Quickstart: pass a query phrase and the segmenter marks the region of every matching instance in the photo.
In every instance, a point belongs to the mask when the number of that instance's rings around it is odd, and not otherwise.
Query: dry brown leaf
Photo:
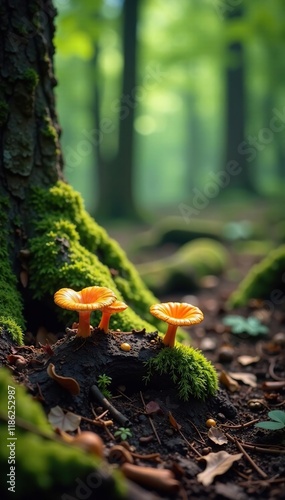
[[[240,387],[236,380],[233,379],[226,371],[222,371],[220,374],[219,379],[220,382],[228,389],[232,392],[235,392],[239,390],[240,388]]]
[[[47,344],[51,345],[57,342],[58,339],[57,339],[56,335],[51,332],[48,332],[46,328],[42,326],[38,329],[36,337],[36,344],[37,348],[41,343],[41,345],[45,345]]]
[[[241,372],[237,372],[235,373],[229,373],[230,376],[235,380],[242,381],[243,383],[252,387],[256,387],[257,385],[257,379],[255,375],[251,373]]]
[[[28,272],[26,270],[22,270],[20,273],[20,281],[23,287],[26,288],[28,284],[28,278],[29,280]]]
[[[146,404],[145,409],[146,413],[150,415],[152,414],[163,413],[161,408],[158,403],[154,401],[150,401],[150,402]]]
[[[179,431],[180,430],[182,426],[179,424],[178,423],[175,419],[170,411],[169,411],[168,415],[169,421],[172,426],[175,429]]]
[[[57,405],[51,409],[48,415],[48,419],[52,426],[59,429],[63,431],[72,431],[76,430],[79,426],[81,421],[81,417],[71,412],[64,413],[61,407]]]
[[[256,356],[242,355],[237,358],[237,359],[240,364],[244,366],[247,366],[251,364],[256,363],[260,360],[260,357],[258,356]]]
[[[207,463],[206,469],[202,472],[197,475],[197,480],[205,486],[212,484],[213,480],[217,475],[221,475],[228,471],[234,462],[240,459],[243,455],[242,453],[231,455],[225,451],[220,451],[216,453],[210,453],[204,457],[200,457],[199,460],[205,460]]]
[[[47,372],[49,376],[49,377],[56,381],[56,382],[73,395],[78,395],[80,392],[80,387],[77,381],[74,379],[70,377],[64,377],[57,374],[56,374],[55,370],[55,366],[51,363],[48,365]]]
[[[211,427],[208,432],[208,437],[214,442],[219,445],[227,444],[228,440],[226,436],[221,430],[216,427]]]

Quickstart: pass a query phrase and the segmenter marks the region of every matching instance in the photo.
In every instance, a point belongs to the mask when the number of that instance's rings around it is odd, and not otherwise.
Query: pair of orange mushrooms
[[[109,328],[109,321],[112,314],[118,313],[124,311],[128,306],[123,302],[117,300],[113,291],[106,287],[93,286],[85,288],[78,292],[68,288],[63,288],[57,291],[54,296],[54,300],[57,305],[65,309],[78,311],[79,315],[79,321],[78,325],[77,336],[83,337],[87,337],[91,335],[90,319],[92,311],[97,310],[102,310],[102,316],[98,328],[107,333]],[[168,328],[162,342],[167,346],[174,347],[175,343],[175,337],[178,326],[188,326],[200,323],[204,317],[202,312],[199,308],[187,303],[170,302],[157,304],[150,306],[150,311],[152,315],[164,321],[168,324]]]

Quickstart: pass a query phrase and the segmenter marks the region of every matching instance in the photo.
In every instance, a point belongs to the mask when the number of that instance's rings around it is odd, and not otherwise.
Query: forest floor
[[[184,402],[178,399],[176,390],[170,386],[144,386],[136,383],[131,374],[117,382],[113,379],[111,404],[126,417],[128,424],[123,425],[114,419],[112,427],[94,426],[90,421],[103,413],[102,421],[113,419],[109,412],[104,415],[104,407],[94,401],[92,409],[88,397],[71,405],[69,400],[60,400],[57,385],[51,381],[47,386],[40,363],[52,362],[61,367],[70,364],[70,370],[75,369],[72,361],[67,355],[59,361],[60,352],[65,341],[62,337],[51,347],[52,351],[48,353],[41,347],[24,346],[16,349],[2,342],[0,361],[7,365],[7,354],[21,355],[25,360],[20,370],[10,361],[14,375],[42,400],[46,411],[58,404],[82,416],[81,429],[98,432],[104,442],[106,460],[119,468],[122,462],[130,461],[138,466],[155,468],[162,473],[159,486],[141,485],[148,500],[158,498],[184,500],[194,498],[214,500],[224,499],[235,500],[280,499],[285,497],[285,429],[270,431],[255,427],[256,422],[269,420],[268,411],[285,409],[285,311],[275,306],[269,308],[265,302],[254,300],[246,307],[234,311],[234,314],[247,318],[252,316],[257,318],[268,327],[268,334],[257,336],[232,333],[231,328],[223,324],[223,319],[229,312],[225,310],[225,301],[234,285],[227,280],[209,277],[204,281],[200,290],[191,298],[204,313],[205,319],[202,324],[189,330],[192,345],[200,349],[216,368],[219,376],[223,375],[218,396],[203,403],[192,400]],[[89,347],[77,346],[80,351],[80,364],[88,363]],[[130,435],[119,437],[113,436],[122,427],[130,429]],[[237,257],[236,266],[248,267],[251,262]],[[67,350],[74,351],[74,337],[67,341]],[[167,297],[172,300],[186,300],[182,295]],[[217,424],[209,428],[206,423],[210,418]],[[169,469],[171,478],[163,476],[163,469]],[[208,472],[203,476],[198,475],[207,468]],[[227,461],[231,466],[223,468]],[[73,376],[76,380],[76,369]],[[229,373],[232,379],[227,379]]]

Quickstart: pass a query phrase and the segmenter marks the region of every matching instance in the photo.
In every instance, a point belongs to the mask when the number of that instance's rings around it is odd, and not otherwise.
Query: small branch
[[[158,442],[161,446],[161,441],[158,435],[152,419],[150,415],[147,414],[146,409],[146,407],[144,399],[141,391],[140,390],[140,395],[143,405],[145,413],[148,415],[149,420],[150,424]]]
[[[268,477],[266,473],[262,471],[259,467],[254,461],[248,454],[243,447],[240,442],[236,439],[235,440],[235,444],[239,450],[240,450],[251,465],[256,471],[263,479],[267,479]]]
[[[91,386],[90,392],[93,398],[97,400],[104,408],[108,409],[110,413],[118,423],[124,427],[127,427],[131,425],[131,424],[130,420],[126,417],[113,406],[102,393],[96,385],[95,384]]]
[[[230,429],[240,429],[251,426],[252,425],[259,421],[259,419],[255,419],[251,421],[246,423],[237,425],[219,424],[220,427],[224,427]]]
[[[196,449],[187,439],[181,431],[180,428],[178,431],[181,436],[185,441],[192,451],[200,457],[202,457],[202,453],[201,455]]]
[[[257,452],[265,453],[278,454],[285,454],[285,449],[283,448],[274,447],[270,447],[266,445],[259,446],[246,443],[243,442],[242,445],[243,447],[251,450]],[[225,434],[229,440],[233,443],[235,443],[235,438],[234,438],[227,433],[225,433]]]

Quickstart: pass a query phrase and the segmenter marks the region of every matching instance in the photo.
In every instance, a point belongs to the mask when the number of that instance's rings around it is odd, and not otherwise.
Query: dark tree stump
[[[47,410],[57,405],[88,417],[92,418],[90,389],[96,383],[99,375],[105,374],[112,378],[111,392],[115,395],[118,385],[124,385],[128,395],[134,392],[150,390],[154,393],[154,398],[161,399],[160,403],[167,411],[167,400],[171,397],[171,406],[177,408],[197,425],[201,424],[201,416],[221,412],[229,418],[235,418],[236,411],[221,391],[214,397],[210,397],[203,401],[192,398],[187,402],[182,402],[177,395],[177,391],[167,376],[155,375],[147,386],[143,378],[147,373],[146,362],[158,354],[163,346],[156,332],[145,336],[144,332],[122,333],[114,332],[107,334],[95,329],[92,335],[86,339],[72,337],[61,340],[54,346],[54,353],[47,361],[43,354],[39,354],[38,361],[43,361],[45,365],[28,373],[29,380],[36,392],[39,386]],[[53,362],[57,375],[74,378],[80,386],[80,392],[77,396],[73,396],[47,375],[47,366]],[[123,351],[119,346],[125,342],[131,345],[130,352]]]

